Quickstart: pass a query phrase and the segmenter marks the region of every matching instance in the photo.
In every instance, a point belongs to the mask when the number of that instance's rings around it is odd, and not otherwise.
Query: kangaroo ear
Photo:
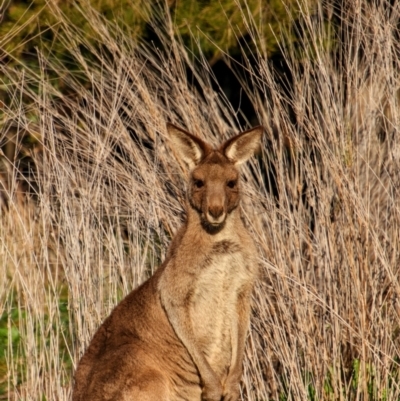
[[[262,126],[258,126],[251,129],[241,133],[231,138],[223,144],[221,146],[220,151],[229,159],[235,164],[237,165],[241,164],[245,162],[259,150],[261,146],[261,142],[264,129]]]
[[[187,163],[190,169],[194,168],[211,150],[211,147],[205,142],[199,138],[180,128],[170,123],[167,123],[167,128],[171,149],[178,160],[182,160]]]

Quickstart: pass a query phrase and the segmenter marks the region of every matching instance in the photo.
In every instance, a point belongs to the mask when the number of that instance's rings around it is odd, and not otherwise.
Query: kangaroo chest
[[[238,307],[239,297],[243,302],[243,291],[253,279],[252,269],[248,264],[250,260],[242,248],[236,243],[225,240],[214,244],[211,252],[206,255],[195,282],[190,304],[190,314],[195,336],[206,358],[215,371],[220,375],[226,374],[232,360],[232,346],[236,341],[238,322]]]

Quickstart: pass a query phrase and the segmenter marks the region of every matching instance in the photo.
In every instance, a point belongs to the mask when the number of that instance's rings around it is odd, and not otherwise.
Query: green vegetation
[[[254,0],[245,1],[223,0],[218,2],[191,0],[175,1],[172,15],[175,23],[177,35],[182,38],[186,46],[197,55],[200,51],[212,64],[224,54],[235,55],[243,53],[250,53],[258,47],[268,54],[272,54],[278,51],[278,38],[282,40],[282,34],[287,31],[299,13],[299,3],[291,0],[284,3],[279,0],[264,1]],[[254,23],[249,24],[248,18]],[[251,43],[254,38],[256,43]],[[244,17],[243,12],[249,18]]]
[[[91,41],[98,37],[98,32],[88,21],[88,13],[96,13],[106,20],[117,22],[120,30],[134,39],[148,36],[152,29],[149,23],[155,15],[165,19],[167,10],[163,8],[162,2],[141,0],[133,2],[128,0],[88,0],[79,2],[68,0],[61,2],[57,7],[44,0],[16,0],[6,4],[2,23],[0,27],[0,35],[3,39],[2,48],[10,56],[21,61],[37,62],[35,48],[42,50],[47,48],[53,57],[61,58],[68,49],[56,36],[63,33],[58,25],[60,22],[59,13],[61,13],[78,28],[85,39]],[[277,39],[299,14],[299,5],[297,1],[291,0],[284,3],[278,0],[261,1],[255,0],[246,1],[225,0],[218,2],[195,0],[169,1],[175,33],[191,51],[201,52],[210,58],[214,58],[220,47],[225,54],[238,53],[240,49],[238,41],[247,35],[257,33],[258,44],[269,52],[277,51],[278,43]],[[245,19],[242,11],[255,22],[255,27]],[[252,32],[249,28],[258,29]]]
[[[59,359],[54,367],[54,361],[46,361],[46,370],[60,369],[60,364],[67,373],[73,368],[71,357],[69,350],[72,344],[71,339],[68,305],[68,294],[65,287],[59,290],[56,297],[58,304],[58,309],[52,317],[47,310],[40,316],[34,316],[28,305],[23,308],[21,299],[16,300],[12,293],[6,303],[6,310],[0,317],[0,397],[9,394],[8,390],[17,388],[27,381],[27,362],[30,358],[26,353],[28,348],[33,344],[37,351],[47,353],[49,349],[56,352]],[[27,339],[28,332],[24,330],[26,326],[30,328],[34,338]],[[54,350],[54,341],[56,341],[57,346]],[[69,384],[69,379],[63,384]],[[21,326],[24,332],[20,331]],[[48,335],[43,336],[44,332]]]
[[[7,393],[8,386],[7,379],[8,379],[7,359],[17,355],[20,341],[20,334],[18,326],[20,310],[15,306],[9,313],[3,313],[0,319],[0,391],[0,395],[3,395]],[[22,320],[27,316],[21,316]],[[7,355],[8,351],[11,354]]]

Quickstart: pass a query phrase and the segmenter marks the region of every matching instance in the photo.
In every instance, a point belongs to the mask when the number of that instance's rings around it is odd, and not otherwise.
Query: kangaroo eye
[[[236,180],[231,180],[227,182],[227,186],[232,189],[236,186],[237,182]]]
[[[202,188],[204,185],[204,181],[198,179],[194,181],[194,184],[196,188]]]

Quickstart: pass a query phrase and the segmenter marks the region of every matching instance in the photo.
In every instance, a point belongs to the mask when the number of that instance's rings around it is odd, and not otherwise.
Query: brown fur
[[[238,165],[247,160],[259,146],[263,128],[258,127],[232,138],[216,150],[195,136],[169,123],[168,130],[172,148],[178,159],[182,159],[190,166],[191,174],[188,191],[187,220],[172,242],[165,261],[152,277],[127,296],[112,312],[95,334],[76,371],[73,401],[221,401],[234,401],[238,399],[245,340],[249,324],[251,290],[258,273],[255,244],[242,223],[238,206],[240,197]]]

